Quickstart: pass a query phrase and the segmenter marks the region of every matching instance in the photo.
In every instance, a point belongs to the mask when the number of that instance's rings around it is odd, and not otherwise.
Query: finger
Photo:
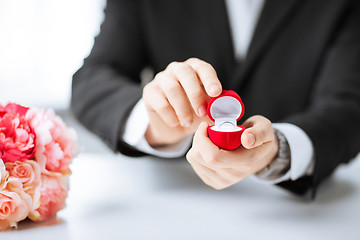
[[[180,63],[176,64],[174,68],[174,72],[183,88],[190,102],[195,113],[200,117],[206,116],[206,111],[207,95],[203,88],[202,89],[201,83],[197,75],[192,67],[188,63],[184,62],[185,63]]]
[[[222,151],[222,156],[212,163],[211,165],[216,168],[231,168],[236,169],[242,172],[245,176],[253,172],[254,167],[256,167],[256,164],[259,159],[264,159],[268,155],[271,150],[271,143],[269,142],[261,145],[256,148],[252,149],[248,149],[241,147],[235,150],[229,151]]]
[[[191,164],[197,174],[200,175],[204,174],[208,176],[212,176],[215,172],[213,169],[205,167],[205,166],[199,163],[201,161],[201,155],[198,151],[193,148],[191,148],[186,155],[186,157],[187,161]],[[207,170],[205,170],[205,168],[209,169],[209,171]],[[200,171],[201,169],[205,171]],[[206,173],[208,174],[205,174]]]
[[[207,131],[208,125],[206,122],[202,122],[195,133],[193,140],[193,145],[202,150],[200,153],[204,162],[211,165],[212,164],[217,161],[218,161],[218,157],[220,153],[220,149],[209,139]]]
[[[205,167],[210,169],[216,172],[216,175],[222,179],[222,185],[223,187],[227,187],[241,180],[247,176],[249,175],[248,170],[247,168],[233,168],[229,166],[234,165],[233,163],[229,164],[228,163],[228,167],[221,167],[213,166],[217,164],[208,164],[204,162],[202,158],[199,158],[195,160],[197,161],[197,162]]]
[[[215,69],[208,63],[196,58],[191,58],[186,61],[186,63],[187,63],[194,69],[198,76],[205,89],[206,93],[211,97],[215,97],[219,95],[222,91],[222,87],[221,83],[218,78]]]
[[[217,174],[217,172],[203,165],[198,162],[198,159],[202,157],[198,153],[196,158],[196,156],[190,152],[192,151],[191,149],[187,155],[187,159],[188,161],[191,165],[195,172],[200,178],[204,183],[213,188],[219,190],[224,188],[229,185],[228,181],[227,181]]]
[[[175,127],[179,125],[179,121],[176,114],[174,110],[163,93],[158,87],[152,86],[148,84],[144,87],[143,96],[146,108],[150,111],[155,112],[168,126]]]
[[[244,122],[243,126],[247,128],[246,129],[243,133],[241,137],[242,146],[248,149],[252,149],[257,147],[263,144],[271,141],[274,140],[274,133],[273,129],[272,124],[268,119],[262,116],[253,116]]]
[[[179,82],[175,75],[166,75],[167,79],[162,80],[160,84],[160,85],[164,94],[165,94],[168,101],[174,110],[180,123],[183,127],[189,127],[193,122],[193,113],[192,108],[189,102],[186,94]]]

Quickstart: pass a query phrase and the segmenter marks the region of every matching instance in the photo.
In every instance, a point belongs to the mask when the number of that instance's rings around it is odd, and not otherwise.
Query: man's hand
[[[260,171],[268,165],[276,155],[278,151],[278,143],[273,130],[271,122],[263,116],[253,116],[244,122],[243,126],[247,128],[241,136],[242,146],[235,150],[230,151],[219,149],[208,137],[207,130],[208,124],[204,122],[200,124],[198,129],[195,134],[192,147],[187,154],[187,159],[199,177],[208,185],[218,190],[228,187],[240,181],[250,175]]]
[[[173,62],[169,64],[165,70],[157,74],[154,79],[144,87],[143,93],[143,97],[150,121],[149,126],[145,134],[145,137],[151,146],[155,146],[173,144],[183,139],[187,135],[195,132],[200,122],[204,121],[211,122],[206,115],[206,108],[209,97],[217,97],[222,91],[222,87],[215,70],[210,64],[195,58],[191,58],[184,62]]]

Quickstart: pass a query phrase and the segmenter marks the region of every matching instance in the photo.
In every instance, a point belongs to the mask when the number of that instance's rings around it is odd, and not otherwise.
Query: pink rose
[[[29,214],[29,218],[34,221],[43,221],[55,216],[57,212],[65,207],[65,200],[67,196],[68,187],[67,186],[67,177],[65,176],[59,177],[42,175],[42,183],[40,191],[41,196],[40,199],[40,204],[39,208]]]
[[[6,188],[0,191],[0,231],[2,231],[12,227],[16,227],[18,222],[26,218],[28,214],[31,207],[32,202],[31,197],[24,192],[22,187],[22,183],[17,178],[10,177],[7,183]]]
[[[25,115],[28,110],[29,109],[16,104],[8,104],[5,106],[0,106],[0,157],[4,162],[8,162],[23,161],[33,158],[35,154],[36,144],[36,137],[34,132],[32,128],[25,119]]]
[[[47,173],[54,172],[65,174],[70,173],[69,165],[76,152],[76,134],[74,130],[66,127],[63,121],[59,117],[55,115],[54,111],[50,110],[44,111],[46,110],[31,109],[27,114],[27,118],[37,134],[38,145],[35,157],[36,160],[39,164],[43,172]]]
[[[23,162],[18,161],[13,163],[11,162],[5,163],[6,169],[11,177],[15,177],[20,180],[23,185],[24,190],[32,199],[33,206],[32,210],[37,208],[39,204],[40,195],[41,177],[41,171],[40,167],[37,162],[31,160],[27,160]]]

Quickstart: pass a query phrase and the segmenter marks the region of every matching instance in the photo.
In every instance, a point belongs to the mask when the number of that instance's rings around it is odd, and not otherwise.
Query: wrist
[[[268,169],[270,164],[271,164],[278,154],[279,150],[279,144],[278,139],[274,132],[274,139],[269,143],[270,145],[269,153],[263,158],[263,162],[261,165],[261,167],[254,173],[256,174],[264,170]]]
[[[156,148],[161,148],[167,146],[175,145],[184,140],[188,135],[189,134],[175,134],[176,130],[174,127],[173,131],[172,131],[168,129],[157,131],[156,132],[156,128],[151,127],[151,124],[149,124],[144,136],[147,142],[151,147]],[[173,134],[169,134],[169,132],[173,132]]]
[[[275,139],[274,141],[276,142],[277,148],[276,154],[271,159],[269,163],[261,170],[255,173],[258,177],[266,178],[273,175],[279,176],[285,174],[290,168],[291,157],[290,156],[290,149],[287,141],[285,136],[279,131],[275,129],[274,128]]]

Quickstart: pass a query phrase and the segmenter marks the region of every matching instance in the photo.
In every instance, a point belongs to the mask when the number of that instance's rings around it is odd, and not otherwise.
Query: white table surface
[[[67,122],[78,130],[80,144],[83,146],[83,151],[72,163],[71,189],[67,201],[67,208],[59,212],[58,217],[47,222],[39,224],[28,222],[20,223],[18,230],[0,233],[0,240],[48,239],[57,240],[158,239],[310,239],[360,239],[357,228],[360,224],[360,158],[348,165],[340,167],[334,176],[321,188],[315,201],[311,202],[294,196],[276,186],[262,185],[249,179],[222,191],[216,191],[204,185],[184,159],[172,160],[165,160],[152,157],[132,158],[110,152],[102,142],[74,121],[66,112],[61,112]]]

